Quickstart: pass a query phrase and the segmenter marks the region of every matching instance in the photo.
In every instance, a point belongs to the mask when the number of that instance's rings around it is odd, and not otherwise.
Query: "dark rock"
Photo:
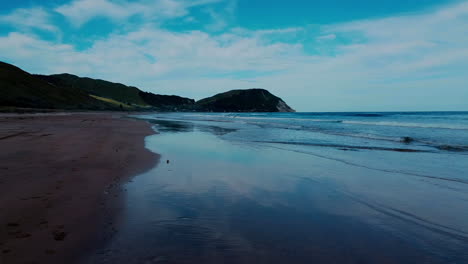
[[[406,143],[410,143],[414,141],[414,139],[410,137],[402,137],[401,140],[401,142]]]

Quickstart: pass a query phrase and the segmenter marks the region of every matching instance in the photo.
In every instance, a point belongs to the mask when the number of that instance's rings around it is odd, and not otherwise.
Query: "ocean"
[[[436,152],[442,153],[451,152],[468,152],[468,112],[387,112],[383,113],[246,113],[212,114],[208,113],[200,114],[167,114],[162,117],[179,120],[233,123],[222,127],[238,129],[239,131],[228,136],[232,140],[285,144],[304,145],[355,150],[361,149],[395,151]]]
[[[152,123],[157,134],[146,138],[147,148],[161,155],[161,163],[155,168],[137,177],[126,185],[127,195],[126,210],[122,226],[110,243],[92,258],[91,263],[101,263],[102,259],[135,263],[156,261],[173,263],[468,263],[468,112],[386,112],[382,113],[157,113],[134,116]]]

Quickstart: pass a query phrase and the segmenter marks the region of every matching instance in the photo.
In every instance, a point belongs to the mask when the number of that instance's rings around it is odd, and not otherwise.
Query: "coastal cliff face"
[[[249,89],[245,90],[234,90],[218,94],[214,96],[200,100],[196,103],[199,108],[204,111],[217,112],[294,112],[294,110],[290,107],[280,98],[272,94],[268,91],[264,89]]]
[[[138,88],[108,81],[76,76],[71,74],[41,75],[30,74],[8,63],[0,62],[0,107],[73,110],[77,109],[88,110],[126,110],[137,111],[142,110],[149,111],[210,112],[295,112],[283,100],[264,89],[233,90],[200,100],[196,102],[192,99],[173,95],[161,95],[143,91]]]

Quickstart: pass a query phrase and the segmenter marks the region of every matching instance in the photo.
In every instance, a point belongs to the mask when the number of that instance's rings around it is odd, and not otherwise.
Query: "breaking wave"
[[[468,130],[468,126],[464,125],[441,124],[419,123],[396,122],[381,121],[377,122],[359,121],[345,120],[347,121],[342,121],[342,123],[347,124],[365,125],[384,126],[405,127],[422,128],[444,129],[464,130]]]

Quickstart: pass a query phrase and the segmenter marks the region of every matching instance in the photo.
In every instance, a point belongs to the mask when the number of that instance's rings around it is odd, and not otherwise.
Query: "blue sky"
[[[0,60],[14,64],[30,72],[48,74],[65,72],[123,83],[156,93],[181,95],[198,99],[226,90],[259,87],[267,89],[281,97],[298,111],[373,111],[468,110],[468,1],[402,0],[355,0],[317,1],[297,0],[281,1],[249,0],[96,0],[9,1],[0,0]]]

